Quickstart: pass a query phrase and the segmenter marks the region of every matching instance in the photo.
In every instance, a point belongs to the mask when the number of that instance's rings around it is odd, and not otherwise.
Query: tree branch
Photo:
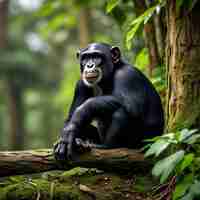
[[[131,172],[136,171],[141,171],[149,169],[150,165],[150,161],[144,160],[144,155],[137,150],[123,148],[119,149],[114,149],[106,150],[94,149],[89,152],[87,152],[78,156],[72,161],[66,161],[62,163],[58,163],[54,158],[53,153],[51,149],[44,149],[34,150],[20,151],[0,152],[0,177],[12,175],[42,172],[52,170],[67,170],[77,166],[102,169],[107,171],[128,172],[125,170],[130,170]]]

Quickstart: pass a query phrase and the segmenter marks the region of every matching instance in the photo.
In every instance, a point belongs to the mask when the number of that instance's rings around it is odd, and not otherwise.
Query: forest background
[[[151,30],[143,31],[141,26],[134,39],[128,42],[129,50],[125,42],[127,33],[130,29],[130,22],[146,9],[146,5],[141,3],[143,1],[129,1],[115,2],[106,7],[106,1],[83,1],[61,0],[56,1],[44,0],[36,0],[32,1],[20,0],[7,1],[5,0],[0,2],[0,93],[1,97],[0,102],[0,150],[17,150],[21,149],[51,147],[53,143],[57,138],[61,129],[73,96],[73,92],[74,85],[79,76],[79,66],[75,55],[79,48],[86,46],[90,42],[106,42],[120,47],[124,57],[131,63],[138,67],[151,78],[161,93],[164,93],[165,84],[164,65],[161,58],[163,54],[164,47],[161,48],[160,56],[157,50],[150,55],[149,52],[154,50],[156,43],[154,38],[148,42],[147,37],[155,37],[154,34],[151,36]],[[151,21],[145,29],[154,28]]]
[[[190,200],[199,198],[200,176],[199,178],[200,160],[199,156],[200,150],[199,146],[200,112],[200,25],[200,1],[196,0],[76,0],[36,0],[32,1],[24,0],[0,0],[0,7],[0,133],[0,150],[19,150],[26,149],[51,148],[58,137],[73,97],[75,81],[80,77],[79,66],[76,56],[77,51],[91,42],[106,42],[120,47],[124,57],[132,64],[139,68],[154,84],[162,99],[163,107],[165,111],[165,135],[150,141],[154,142],[146,153],[146,156],[154,156],[165,155],[155,165],[152,171],[153,175],[160,177],[160,183],[165,187],[161,195],[164,199],[171,199],[173,191],[173,199]]]
[[[39,0],[33,2],[22,0],[1,0],[0,5],[0,91],[1,96],[0,103],[0,127],[1,131],[0,146],[2,150],[17,150],[29,148],[51,147],[58,136],[72,99],[74,84],[80,76],[78,63],[75,57],[77,50],[91,42],[105,42],[119,46],[127,60],[144,72],[153,83],[160,94],[165,110],[166,127],[165,132],[180,130],[184,128],[200,128],[200,100],[199,55],[200,51],[199,44],[200,39],[199,35],[200,27],[198,23],[200,16],[198,12],[199,4],[198,0],[182,1],[184,0],[170,1],[161,0],[157,1],[145,0],[111,0],[107,1],[77,0],[61,0],[57,1]]]

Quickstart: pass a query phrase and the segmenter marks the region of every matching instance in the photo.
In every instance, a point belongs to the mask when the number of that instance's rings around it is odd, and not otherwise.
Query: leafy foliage
[[[163,183],[164,183],[175,168],[183,159],[185,152],[182,150],[181,150],[157,162],[155,166],[153,167],[152,174],[155,176],[160,176],[160,182]]]
[[[154,13],[156,10],[157,6],[154,6],[148,9],[140,16],[135,19],[131,22],[129,30],[126,35],[126,46],[129,50],[131,47],[131,42],[135,35],[138,30],[139,30],[140,26],[146,24],[151,17]]]
[[[188,130],[190,129],[183,129],[183,130],[157,137],[150,140],[152,143],[147,151],[146,150],[145,156],[150,156],[155,155],[153,156],[158,157],[161,155],[166,155],[165,157],[157,161],[154,166],[152,170],[153,175],[160,178],[160,183],[162,184],[168,181],[171,177],[176,177],[175,188],[173,192],[173,200],[192,200],[197,197],[200,197],[200,193],[199,189],[200,183],[199,171],[200,167],[199,162],[199,150],[200,134],[197,129]]]
[[[120,0],[109,0],[107,3],[106,9],[107,13],[109,13],[118,5]]]
[[[191,11],[194,7],[198,0],[176,0],[176,10],[179,11],[181,7],[185,6],[188,10],[189,11]]]
[[[146,24],[156,12],[159,12],[161,8],[165,6],[166,2],[164,1],[158,1],[155,5],[149,8],[141,15],[135,19],[130,23],[128,32],[126,34],[126,38],[125,40],[126,46],[129,50],[131,47],[131,42],[132,40],[135,36],[137,32],[141,26]]]
[[[149,64],[149,57],[148,50],[147,48],[143,48],[137,55],[135,59],[135,63],[134,63],[136,67],[137,67],[142,71],[146,70],[145,69]]]
[[[146,24],[152,17],[152,16],[158,12],[160,12],[161,8],[165,7],[166,3],[166,1],[164,0],[157,0],[159,1],[155,1],[155,5],[149,8],[141,15],[132,21],[129,25],[128,31],[127,31],[126,35],[125,42],[127,49],[131,50],[132,41],[140,27]],[[193,9],[198,0],[176,0],[176,8],[178,12],[182,6],[184,6],[190,11]],[[109,0],[107,4],[107,8],[106,9],[109,14],[119,3],[119,0]]]

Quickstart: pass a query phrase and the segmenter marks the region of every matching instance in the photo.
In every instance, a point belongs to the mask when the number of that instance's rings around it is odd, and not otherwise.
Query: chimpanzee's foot
[[[86,152],[91,151],[92,148],[94,148],[94,144],[89,141],[90,140],[85,140],[85,141],[80,138],[76,138],[75,140],[76,148],[78,151],[78,152],[82,153]]]
[[[112,148],[107,146],[108,145],[101,144],[97,144],[90,142],[92,141],[86,140],[85,141],[80,138],[76,138],[75,141],[77,148],[78,146],[78,151],[82,153],[84,152],[91,151],[92,148],[103,149],[107,149]]]

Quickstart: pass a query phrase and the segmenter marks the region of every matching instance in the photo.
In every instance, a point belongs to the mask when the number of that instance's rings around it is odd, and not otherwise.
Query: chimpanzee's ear
[[[120,59],[121,55],[120,49],[117,47],[112,47],[111,50],[112,59],[113,63],[118,63]]]
[[[79,59],[80,55],[80,51],[82,50],[78,50],[76,54],[77,59]]]

